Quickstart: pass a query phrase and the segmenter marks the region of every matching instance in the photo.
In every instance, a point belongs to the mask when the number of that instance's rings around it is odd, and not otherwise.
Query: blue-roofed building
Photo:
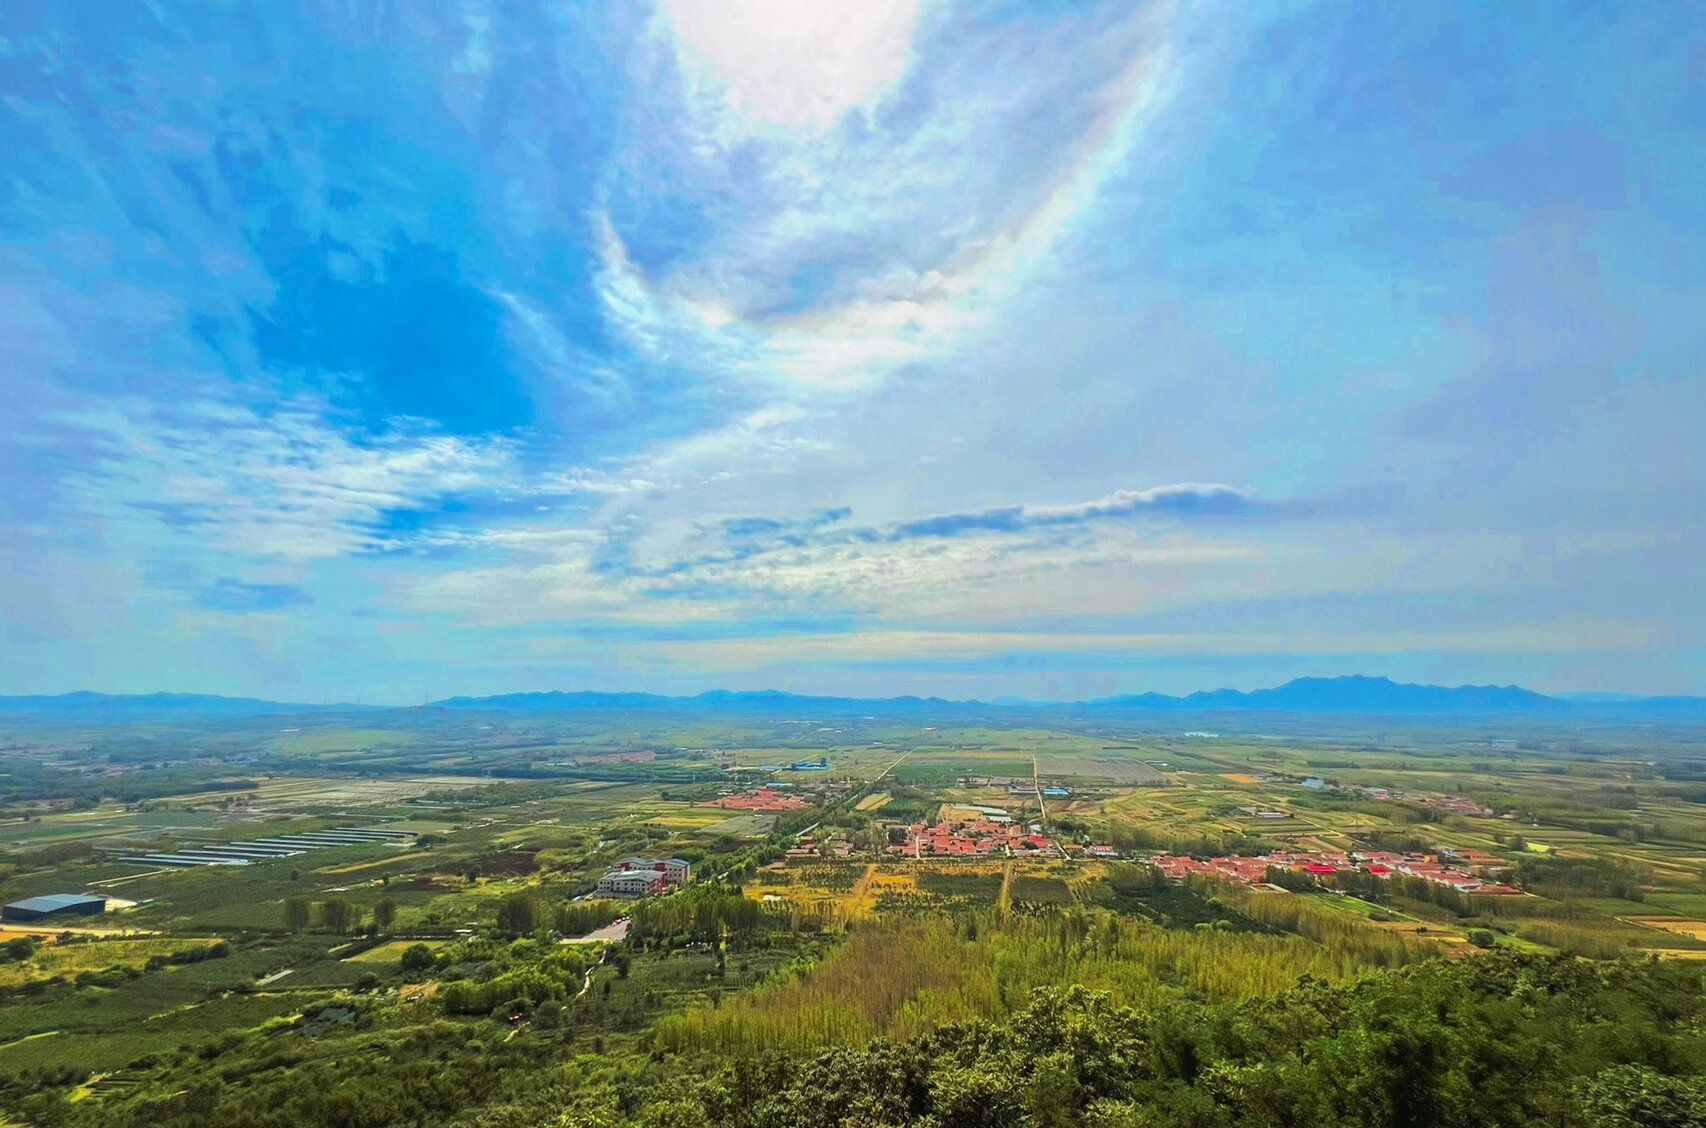
[[[107,900],[105,896],[78,894],[49,894],[25,899],[7,904],[0,911],[0,918],[8,922],[27,923],[58,916],[90,916],[99,915],[105,911]]]

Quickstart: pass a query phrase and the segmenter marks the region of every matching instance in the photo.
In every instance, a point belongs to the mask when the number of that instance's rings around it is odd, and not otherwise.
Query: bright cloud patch
[[[613,321],[653,355],[758,384],[768,393],[864,392],[907,366],[949,360],[989,333],[1022,286],[1041,284],[1062,242],[1075,234],[1111,180],[1128,174],[1147,122],[1161,107],[1179,66],[1167,42],[1167,10],[1159,5],[1078,14],[1044,26],[945,10],[930,19],[912,49],[915,63],[880,110],[826,132],[733,137],[716,100],[707,112],[697,78],[706,67],[689,47],[680,63],[683,102],[677,119],[645,124],[675,136],[667,147],[649,133],[628,158],[637,177],[672,176],[665,195],[677,212],[700,218],[690,241],[658,240],[659,203],[636,207],[618,190],[611,209],[597,216],[602,298]],[[904,60],[894,35],[918,22],[911,7],[881,4],[832,5],[753,5],[681,5],[675,20],[727,56],[727,69],[740,74],[775,66],[802,87],[835,91],[844,53],[851,74],[877,74],[873,59]],[[818,22],[837,27],[833,47],[816,47]],[[772,93],[765,104],[796,104]]]
[[[663,9],[680,46],[684,68],[708,84],[720,89],[734,110],[762,124],[823,129],[853,108],[869,104],[896,83],[907,68],[911,43],[919,16],[920,0],[840,0],[836,2],[796,3],[785,0],[666,0]]]

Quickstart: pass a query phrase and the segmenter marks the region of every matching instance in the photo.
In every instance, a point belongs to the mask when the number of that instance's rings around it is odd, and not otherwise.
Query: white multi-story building
[[[597,892],[602,895],[627,898],[648,896],[660,893],[666,888],[667,880],[663,870],[631,868],[612,871],[598,880]]]
[[[657,860],[638,857],[628,857],[618,863],[618,870],[654,870],[662,872],[670,885],[683,886],[690,880],[690,864],[684,860],[676,858],[661,860]]]

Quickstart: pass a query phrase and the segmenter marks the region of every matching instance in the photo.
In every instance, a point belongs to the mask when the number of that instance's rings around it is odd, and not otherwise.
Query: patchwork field
[[[926,1029],[932,1021],[1008,1015],[1032,988],[1082,981],[1142,1004],[1274,997],[1306,975],[1332,983],[1417,961],[1500,952],[1693,962],[1706,956],[1706,790],[1667,778],[1666,751],[1488,750],[1420,734],[1229,736],[916,726],[838,719],[823,724],[571,721],[451,718],[442,732],[306,726],[300,733],[175,732],[150,746],[152,770],[66,778],[103,794],[43,805],[0,823],[5,898],[87,890],[119,898],[103,917],[6,929],[0,946],[27,941],[0,964],[0,1094],[64,1075],[80,1106],[112,1108],[175,1077],[187,1061],[357,1044],[365,1029],[420,1032],[446,1020],[551,1060],[560,1047],[700,1048],[730,1043],[819,1046]],[[1336,865],[1266,870],[1263,859],[1372,853],[1424,867],[1451,851],[1468,852],[1514,885],[1510,896],[1471,896],[1431,881]],[[376,826],[402,833],[397,841],[337,844],[236,867],[179,868],[119,860],[125,853],[157,853]],[[598,879],[630,859],[684,858],[695,876],[687,891],[619,903],[600,898]],[[1004,830],[1014,834],[985,856],[934,856],[966,824]],[[1242,881],[1219,871],[1166,878],[1153,858],[1254,860]],[[765,789],[799,798],[784,811],[746,814],[705,804]],[[151,795],[104,794],[155,780]]]

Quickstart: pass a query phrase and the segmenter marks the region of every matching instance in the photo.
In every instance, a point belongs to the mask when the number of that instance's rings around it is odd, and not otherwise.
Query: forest
[[[648,1101],[622,1122],[661,1128],[711,1122],[745,1128],[843,1128],[852,1124],[960,1128],[1187,1128],[1382,1128],[1475,1128],[1548,1124],[1600,1128],[1697,1125],[1706,1121],[1706,1037],[1700,1032],[1701,976],[1693,967],[1655,962],[1593,966],[1567,957],[1498,956],[1458,962],[1436,960],[1336,985],[1308,976],[1280,996],[1236,1002],[1122,1005],[1108,992],[1083,987],[1040,989],[1003,1020],[952,1023],[909,1037],[829,1050],[805,1059],[774,1053],[696,1060],[705,1074]],[[600,1122],[592,1113],[566,1124]]]
[[[798,1052],[814,1038],[770,1039],[777,1028],[729,1038],[746,1023],[664,1031],[650,1050],[614,1060],[596,1053],[555,1061],[547,1038],[516,1038],[503,1026],[432,1021],[382,1034],[360,1030],[370,1016],[358,1013],[344,1052],[330,1055],[287,1043],[228,1046],[185,1065],[182,1090],[105,1109],[65,1106],[40,1120],[55,1125],[176,1128],[370,1128],[432,1125],[675,1128],[714,1124],[740,1128],[1297,1128],[1475,1128],[1556,1125],[1562,1128],[1681,1128],[1706,1123],[1706,1053],[1701,974],[1696,965],[1650,961],[1594,964],[1572,958],[1500,953],[1466,961],[1432,960],[1339,982],[1305,972],[1280,994],[1223,1000],[1168,993],[1127,1004],[1119,986],[1035,987],[999,1018],[964,1018],[890,1035],[819,1028],[821,1049]],[[891,995],[873,1006],[896,1017]],[[1237,950],[1215,953],[1236,965]]]

